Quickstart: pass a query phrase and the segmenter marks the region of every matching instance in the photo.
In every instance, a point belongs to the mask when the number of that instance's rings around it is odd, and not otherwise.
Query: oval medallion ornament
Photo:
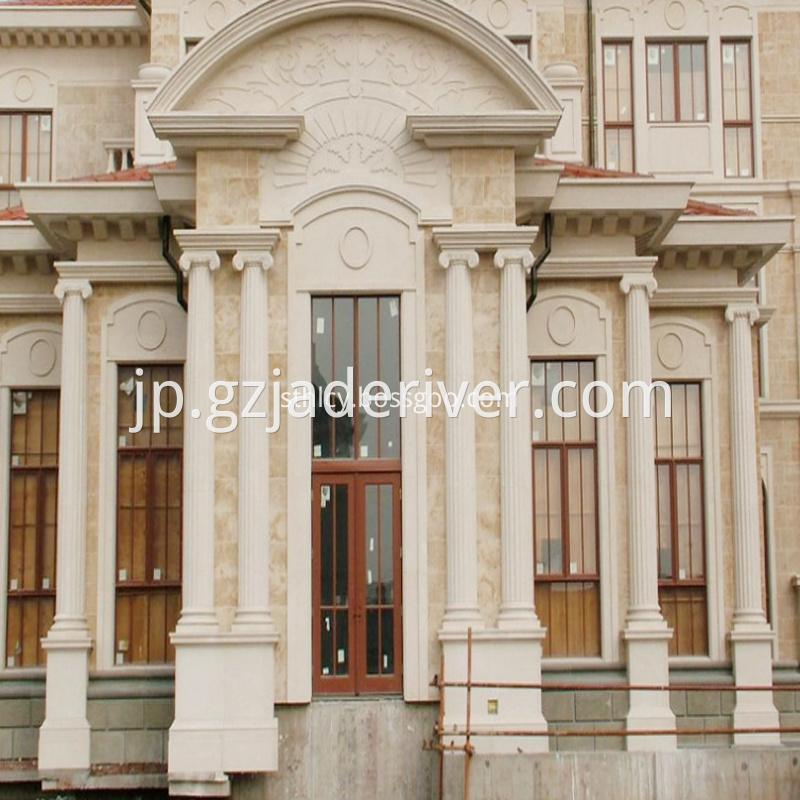
[[[157,349],[162,345],[166,338],[167,330],[167,325],[162,315],[157,312],[152,310],[147,310],[140,318],[137,326],[137,330],[136,334],[139,345],[144,349],[148,351],[153,351]]]
[[[560,306],[551,313],[548,320],[548,330],[553,341],[560,346],[566,346],[572,343],[576,337],[577,329],[577,325],[575,316],[571,309],[565,306]]]
[[[509,8],[505,0],[496,0],[492,4],[489,10],[488,15],[489,22],[494,28],[499,29],[505,28],[509,24],[511,17]]]
[[[679,30],[683,28],[686,22],[687,15],[685,7],[680,0],[673,0],[667,7],[665,11],[665,20],[668,26],[674,30]]]
[[[372,254],[371,241],[366,231],[362,228],[358,226],[351,226],[343,235],[340,242],[340,254],[345,265],[350,268],[356,270],[361,269],[369,263]]]
[[[670,332],[661,337],[659,341],[657,350],[659,359],[664,367],[671,370],[675,370],[681,366],[685,359],[685,350],[683,341],[677,334]]]
[[[34,83],[28,75],[22,74],[17,80],[13,88],[14,95],[19,102],[26,102],[30,101],[34,94]]]
[[[207,8],[205,16],[206,22],[211,30],[216,30],[224,24],[228,15],[226,7],[220,0],[213,0]]]
[[[29,353],[29,367],[32,374],[40,378],[44,378],[52,372],[56,364],[57,358],[57,353],[53,344],[48,340],[41,338],[35,341],[31,347]]]

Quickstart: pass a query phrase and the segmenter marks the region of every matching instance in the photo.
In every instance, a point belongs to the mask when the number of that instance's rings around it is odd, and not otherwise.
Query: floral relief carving
[[[204,87],[191,103],[193,108],[224,113],[303,113],[316,103],[334,98],[369,98],[390,100],[407,113],[487,111],[524,107],[488,68],[442,38],[389,21],[378,20],[362,21],[344,18],[335,22],[311,23],[283,37],[274,37],[247,50],[235,63],[224,69]]]

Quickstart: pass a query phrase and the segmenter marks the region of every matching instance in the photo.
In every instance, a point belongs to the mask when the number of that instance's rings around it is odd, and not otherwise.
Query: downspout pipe
[[[527,300],[526,310],[529,311],[535,302],[538,292],[538,271],[552,252],[553,215],[549,212],[544,215],[543,221],[544,235],[544,249],[537,257],[532,267],[530,293]]]
[[[595,67],[594,15],[593,10],[593,0],[587,0],[587,49],[589,93],[589,166],[596,166],[596,129]]]
[[[169,246],[172,233],[172,225],[170,216],[166,216],[162,218],[161,230],[162,234],[162,256],[176,274],[176,297],[177,301],[184,311],[188,311],[188,304],[186,300],[185,293],[184,279],[178,263],[170,251]]]

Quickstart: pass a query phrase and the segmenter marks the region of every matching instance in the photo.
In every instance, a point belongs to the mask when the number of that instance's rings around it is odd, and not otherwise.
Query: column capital
[[[733,324],[737,318],[747,318],[750,327],[759,319],[760,315],[759,311],[756,305],[752,303],[737,303],[728,305],[725,312],[725,318],[728,323]]]
[[[57,299],[63,303],[64,299],[67,294],[80,294],[83,300],[87,300],[92,294],[92,288],[91,284],[88,280],[76,279],[60,279],[55,286],[54,293]]]
[[[519,264],[526,272],[531,269],[535,260],[533,254],[529,248],[499,248],[496,253],[494,259],[494,264],[498,269],[502,269],[507,265]]]
[[[447,269],[453,265],[458,264],[462,264],[472,269],[478,266],[479,260],[479,256],[477,251],[473,249],[459,249],[443,248],[439,257],[439,263],[442,268]]]
[[[203,250],[187,249],[181,256],[179,262],[180,269],[184,272],[188,274],[193,267],[206,267],[212,272],[218,270],[221,264],[220,258],[216,250]]]
[[[623,275],[620,284],[620,289],[623,294],[627,295],[635,288],[643,288],[647,293],[650,299],[658,287],[657,281],[653,275],[648,273],[639,274],[637,273]]]
[[[250,250],[239,250],[234,254],[232,262],[234,270],[241,272],[247,267],[253,267],[260,268],[265,272],[271,269],[274,264],[274,258],[272,252],[268,250],[262,250],[258,251]]]

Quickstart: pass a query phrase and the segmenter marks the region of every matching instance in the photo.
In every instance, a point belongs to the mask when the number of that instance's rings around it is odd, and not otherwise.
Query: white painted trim
[[[759,403],[759,412],[761,417],[773,419],[796,419],[800,418],[800,400],[768,400],[764,398],[760,398]]]
[[[429,640],[427,566],[427,453],[425,417],[411,412],[401,423],[402,458],[403,634],[403,694],[405,701],[427,701],[435,698],[429,683]],[[287,680],[286,703],[309,703],[312,698],[312,521],[311,516],[312,420],[288,417],[287,424],[287,617],[286,634]],[[303,229],[324,216],[364,206],[364,190],[353,192],[338,191],[320,198],[297,214],[295,230],[288,235],[288,383],[310,379],[311,329],[311,296],[345,290],[352,294],[352,274],[342,273],[334,264],[314,277],[313,287],[299,274],[299,248],[309,247]],[[401,382],[419,380],[425,370],[425,280],[424,235],[418,227],[418,211],[378,191],[375,204],[385,214],[392,208],[396,219],[408,227],[415,260],[412,283],[398,284],[398,275],[382,275],[380,291],[401,294]],[[372,283],[362,293],[371,294],[377,291]],[[319,257],[329,259],[331,254],[322,253]]]
[[[98,561],[97,626],[95,648],[97,670],[115,670],[114,652],[116,585],[115,577],[116,561],[117,446],[117,405],[116,400],[118,365],[127,361],[113,360],[109,353],[109,330],[119,312],[136,304],[145,308],[153,303],[166,304],[179,308],[173,294],[156,292],[132,293],[111,305],[104,318],[101,327],[100,386],[100,432],[98,504]],[[149,354],[147,361],[138,358],[138,354],[132,355],[130,360],[143,363],[176,362],[175,355],[159,356],[158,349]],[[131,346],[135,347],[135,337],[131,337]],[[140,669],[153,669],[148,665]],[[132,669],[128,663],[124,668]]]
[[[620,660],[620,635],[617,561],[618,553],[618,521],[616,505],[616,414],[597,421],[598,534],[601,607],[601,663],[610,664]],[[536,314],[543,301],[563,298],[565,306],[577,300],[595,307],[605,330],[605,348],[579,349],[570,345],[560,346],[551,341],[543,340],[532,341],[529,332],[528,351],[530,359],[552,358],[557,359],[582,358],[594,360],[596,367],[596,379],[614,385],[615,379],[613,349],[612,315],[602,299],[585,291],[563,285],[542,288],[534,305],[527,314],[530,332],[530,315]],[[546,659],[542,660],[543,668],[552,662],[577,668],[584,664],[598,664],[598,658]]]
[[[765,576],[766,584],[765,589],[772,614],[772,620],[767,619],[774,634],[772,641],[772,656],[774,661],[779,660],[779,638],[780,620],[778,616],[777,591],[777,572],[775,527],[773,505],[773,470],[774,454],[772,445],[763,445],[760,452],[761,460],[761,476],[766,488],[766,495],[767,505],[765,518],[766,524],[765,536],[769,547],[769,552],[765,554]]]

